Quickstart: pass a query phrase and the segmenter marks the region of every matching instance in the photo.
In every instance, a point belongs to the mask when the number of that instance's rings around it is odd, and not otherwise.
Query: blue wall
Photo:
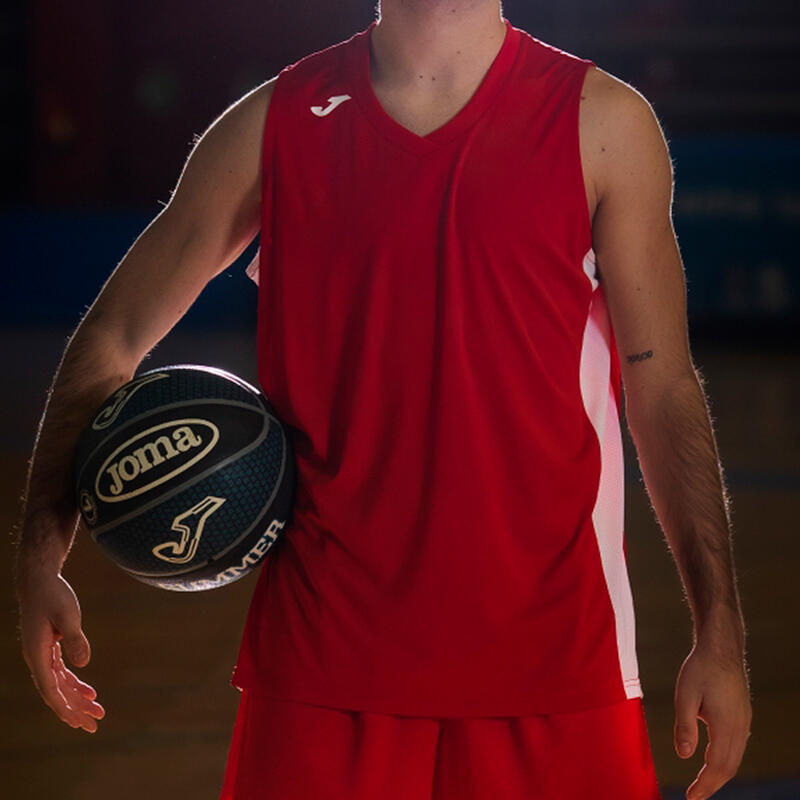
[[[800,271],[795,266],[794,232],[800,220],[800,142],[791,138],[715,137],[677,139],[670,142],[676,173],[675,224],[687,272],[690,315],[696,319],[765,319],[782,321],[797,318],[800,302]],[[149,214],[113,211],[17,209],[0,214],[0,240],[3,244],[3,289],[0,304],[0,318],[6,325],[76,324],[101,287],[111,270],[158,209]],[[254,243],[237,263],[213,280],[180,325],[243,327],[255,324],[256,288],[243,272],[255,250]]]
[[[675,167],[675,192],[674,221],[687,272],[689,311],[695,317],[784,319],[797,318],[800,301],[795,235],[800,225],[800,140],[789,137],[754,138],[709,136],[677,140],[670,143]]]
[[[94,299],[110,273],[137,237],[157,213],[157,208],[152,214],[116,211],[19,209],[5,212],[0,217],[0,239],[4,253],[2,298],[0,302],[0,317],[5,324],[22,326],[48,324],[75,326]],[[257,249],[254,241],[237,262],[210,283],[180,323],[184,325],[243,327],[256,324],[256,286],[243,272]]]

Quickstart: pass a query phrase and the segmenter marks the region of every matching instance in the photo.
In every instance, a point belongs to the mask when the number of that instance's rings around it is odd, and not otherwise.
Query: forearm
[[[652,503],[676,562],[692,612],[696,639],[710,639],[730,657],[740,657],[744,646],[744,632],[733,559],[727,496],[705,396],[698,375],[692,373],[673,382],[658,397],[643,407],[628,409],[628,420],[637,450],[642,471]]]
[[[68,343],[47,398],[30,463],[19,529],[16,576],[19,581],[21,567],[37,566],[55,574],[61,569],[74,537],[78,516],[72,493],[72,462],[80,434],[101,402],[117,388],[131,378],[135,367],[129,360],[122,358],[101,326],[83,323]]]

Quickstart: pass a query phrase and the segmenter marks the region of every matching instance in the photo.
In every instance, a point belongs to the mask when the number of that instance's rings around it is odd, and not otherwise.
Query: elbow
[[[685,413],[689,413],[698,403],[705,404],[701,378],[695,368],[691,367],[659,382],[630,389],[626,387],[625,396],[625,412],[628,426],[635,439],[654,425],[660,425]]]
[[[90,310],[74,332],[68,344],[65,357],[75,354],[84,362],[91,362],[99,380],[115,377],[121,382],[126,382],[132,378],[141,360],[141,356],[135,352],[126,336],[122,326],[104,318],[102,314],[94,313]]]

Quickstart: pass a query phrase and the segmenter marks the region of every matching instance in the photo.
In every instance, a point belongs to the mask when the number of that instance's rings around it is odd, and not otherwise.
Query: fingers
[[[86,666],[89,662],[91,654],[88,640],[82,630],[79,629],[67,637],[65,634],[62,644],[63,649],[71,663],[79,667]]]
[[[79,667],[86,666],[89,662],[91,654],[89,642],[81,627],[81,616],[77,603],[73,606],[68,606],[55,617],[55,624],[62,637],[61,644],[65,653],[72,664]]]
[[[78,716],[69,705],[59,686],[59,677],[54,667],[54,643],[43,641],[40,647],[31,654],[30,663],[32,678],[39,693],[46,704],[62,721],[74,728],[80,727],[80,721]]]
[[[20,595],[20,630],[23,654],[35,685],[46,705],[64,722],[72,727],[94,732],[97,728],[97,720],[102,718],[105,712],[96,699],[96,693],[92,687],[78,679],[64,664],[61,648],[73,665],[84,666],[88,663],[91,655],[89,643],[82,630],[80,605],[72,587],[59,574],[55,576],[40,576],[38,581],[31,580],[24,595]]]
[[[91,700],[96,699],[96,692],[93,687],[80,680],[70,671],[66,669],[66,674],[68,678],[68,684],[83,696]]]
[[[701,701],[701,697],[683,686],[679,680],[676,690],[675,701],[676,715],[674,733],[674,744],[677,754],[682,758],[688,758],[695,752],[698,741],[698,725],[697,720]]]
[[[105,714],[103,707],[93,699],[97,695],[92,687],[79,680],[65,665],[56,647],[57,656],[54,665],[59,691],[72,711],[77,714],[80,727],[90,732],[94,732],[98,729],[96,720],[102,719]]]
[[[105,712],[101,705],[93,700],[97,694],[92,687],[80,681],[64,664],[59,643],[45,640],[43,636],[43,641],[26,659],[30,668],[34,684],[45,703],[61,720],[73,728],[81,728],[89,732],[94,732],[98,729],[96,720],[103,718]]]
[[[676,709],[675,744],[678,754],[685,758],[696,750],[698,736],[698,717],[706,724],[709,742],[704,752],[704,765],[686,793],[687,800],[705,800],[735,775],[741,762],[748,738],[752,713],[746,676],[743,662],[721,663],[715,652],[695,648],[684,662],[677,681],[675,700]]]
[[[54,648],[54,666],[57,676],[63,678],[64,683],[71,691],[75,691],[83,697],[90,700],[96,698],[96,692],[91,686],[78,679],[76,675],[67,668],[59,651],[59,646],[57,642]]]
[[[709,742],[705,754],[705,762],[698,775],[687,791],[687,800],[704,800],[720,789],[727,782],[735,776],[742,758],[744,750],[744,744],[738,742],[731,728],[718,726],[713,730],[709,726]]]

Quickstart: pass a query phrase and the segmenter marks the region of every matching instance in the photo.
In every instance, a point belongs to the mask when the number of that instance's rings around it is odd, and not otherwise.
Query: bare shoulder
[[[249,211],[255,210],[259,202],[260,170],[263,133],[269,105],[277,78],[273,78],[253,89],[231,105],[217,117],[201,136],[196,136],[193,149],[188,158],[168,206],[173,212],[182,211],[195,218],[208,207],[228,204],[232,208],[246,206]]]
[[[202,136],[196,137],[196,145],[208,139],[211,145],[226,147],[234,146],[238,149],[244,146],[260,148],[260,142],[270,102],[277,77],[259,85],[231,105],[213,122]]]
[[[651,178],[668,174],[671,183],[671,163],[664,135],[656,115],[649,101],[631,85],[597,67],[592,67],[587,71],[581,96],[580,125],[581,154],[587,185],[587,194],[594,195],[595,205],[619,181],[634,172],[643,177],[646,172]]]
[[[249,120],[254,119],[264,121],[274,89],[277,80],[276,76],[251,90],[234,103],[221,115],[220,119],[227,116],[231,116]]]

